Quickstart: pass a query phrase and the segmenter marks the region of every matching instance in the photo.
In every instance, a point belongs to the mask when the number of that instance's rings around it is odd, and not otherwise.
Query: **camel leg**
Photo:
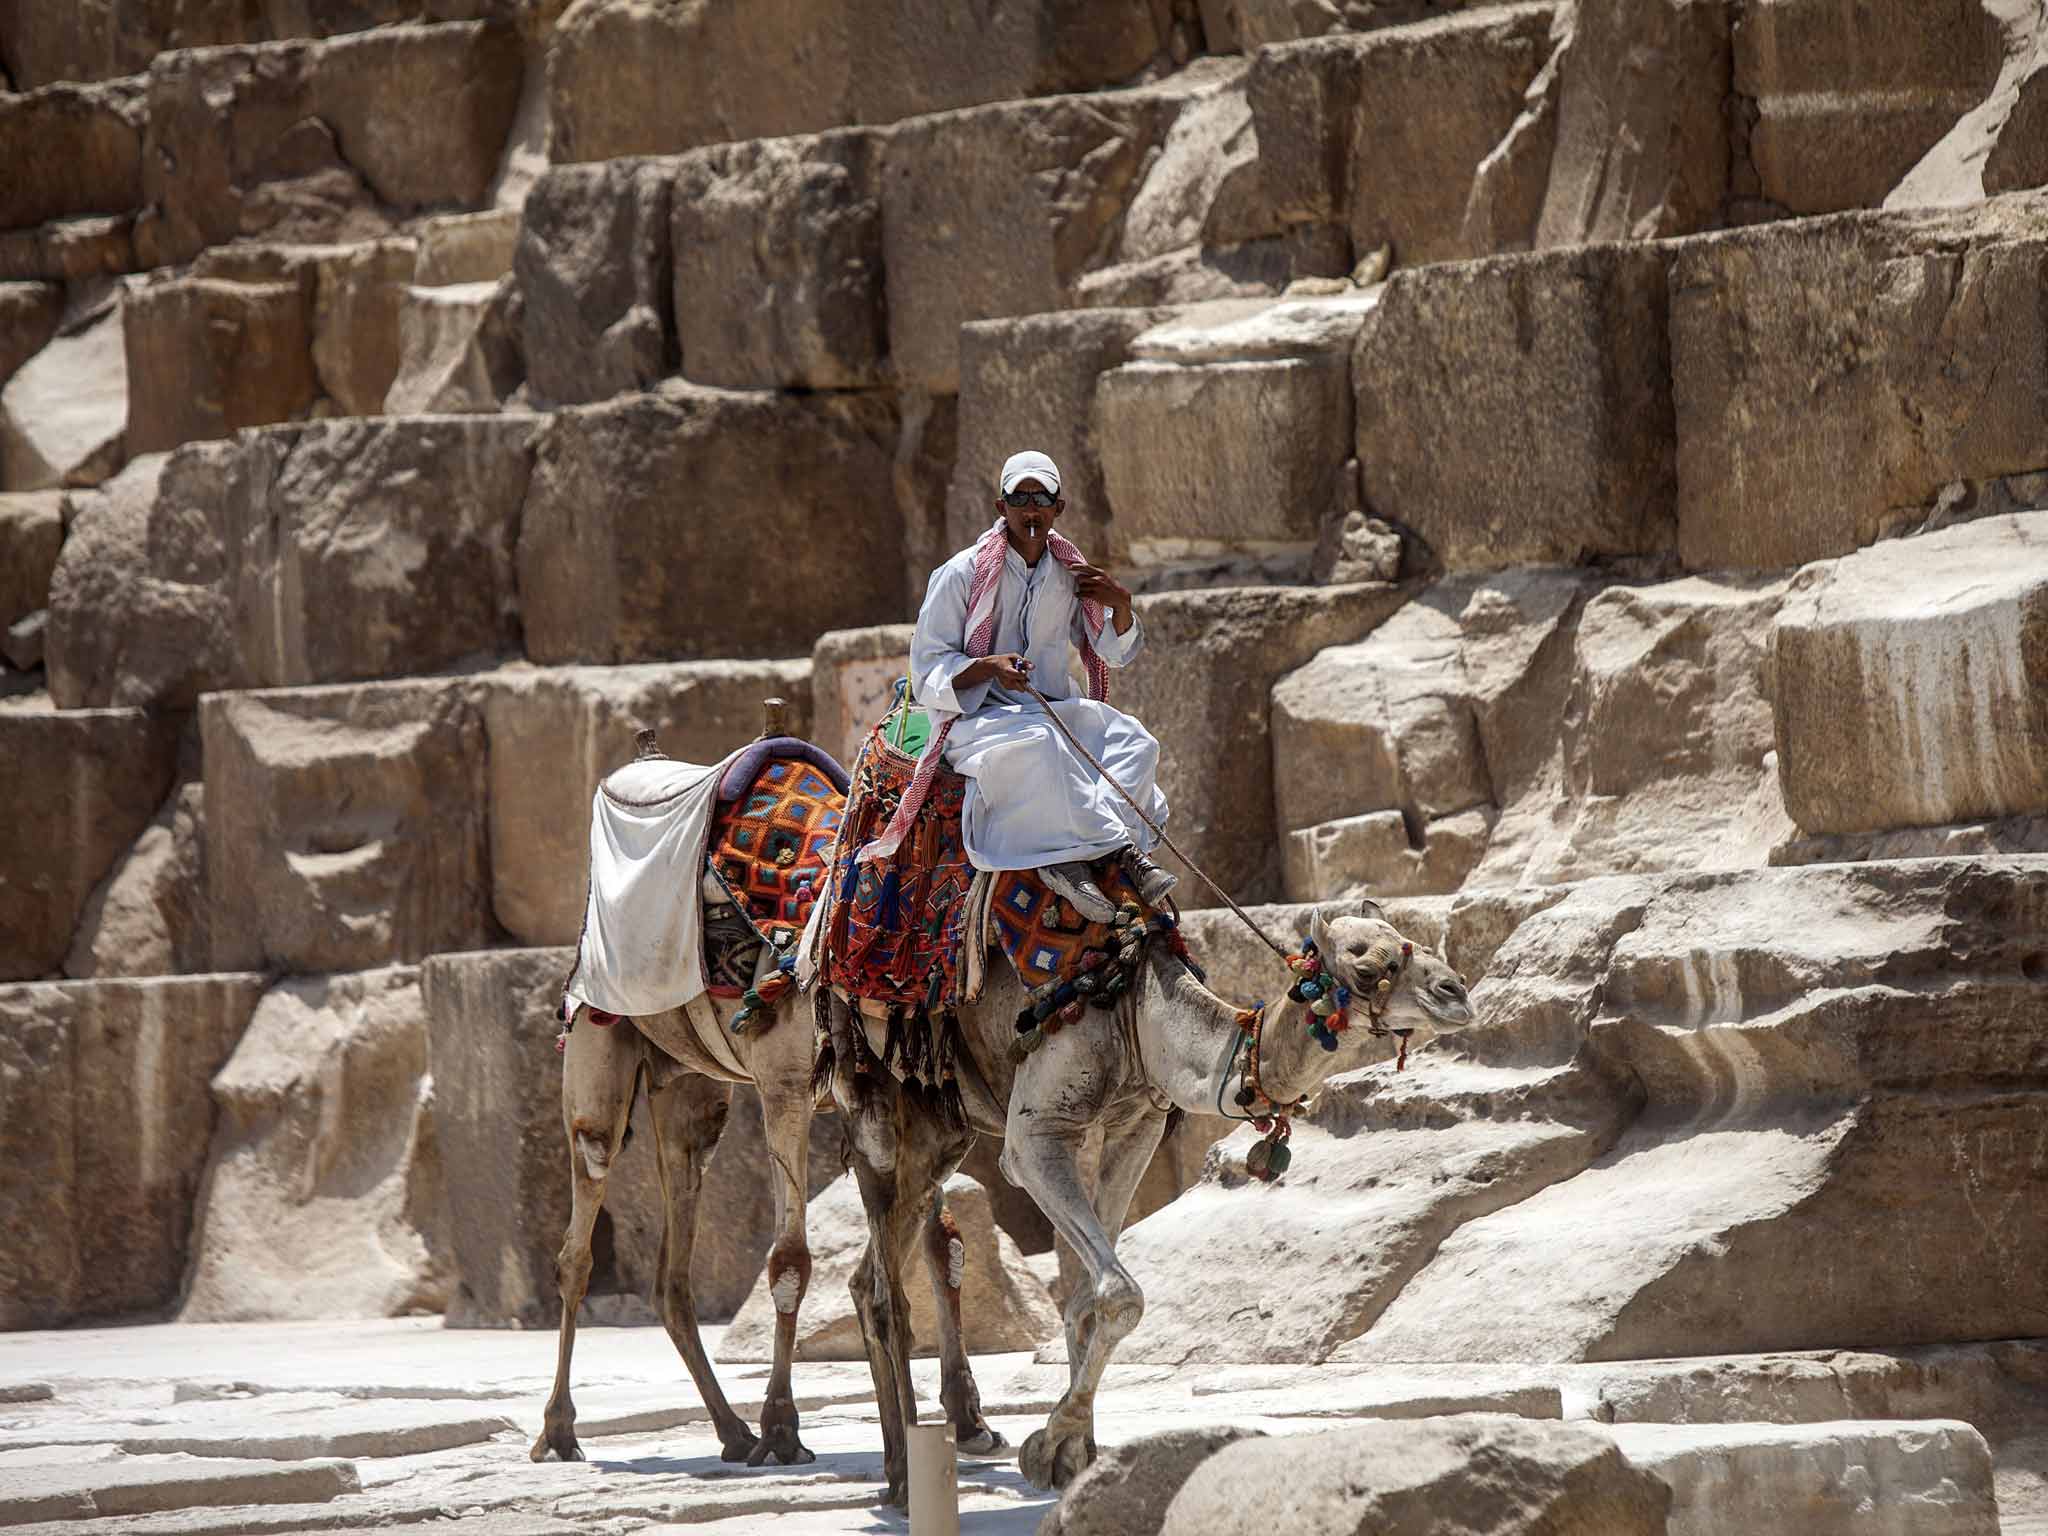
[[[1053,1117],[1030,1113],[1032,1106],[1014,1095],[1003,1160],[1005,1172],[1030,1193],[1082,1261],[1087,1275],[1067,1305],[1066,1317],[1071,1385],[1043,1428],[1028,1436],[1020,1452],[1020,1471],[1040,1487],[1063,1488],[1095,1459],[1094,1402],[1101,1377],[1118,1343],[1139,1323],[1143,1313],[1143,1293],[1115,1255],[1115,1240],[1137,1186],[1164,1130],[1165,1114],[1145,1107],[1107,1126],[1096,1191],[1090,1195],[1078,1165],[1086,1123],[1038,1124]]]
[[[964,1344],[960,1290],[965,1262],[965,1247],[961,1233],[945,1203],[943,1183],[957,1165],[957,1158],[951,1166],[936,1172],[937,1184],[923,1223],[922,1243],[936,1301],[941,1361],[941,1398],[954,1429],[960,1454],[989,1456],[1006,1448],[1007,1442],[982,1416],[978,1390]]]
[[[760,1440],[749,1459],[750,1466],[772,1461],[788,1465],[813,1463],[815,1456],[800,1440],[798,1412],[791,1382],[791,1370],[799,1310],[811,1279],[812,1263],[806,1236],[809,1137],[814,1101],[806,1078],[792,1084],[763,1085],[760,1092],[767,1143],[776,1171],[777,1235],[767,1258],[766,1271],[776,1314],[773,1364],[761,1414]]]
[[[566,1462],[584,1459],[576,1437],[570,1378],[578,1311],[591,1277],[591,1237],[604,1200],[606,1178],[624,1140],[639,1072],[640,1044],[637,1035],[625,1024],[599,1028],[583,1016],[568,1038],[563,1061],[563,1114],[572,1180],[572,1214],[557,1260],[557,1274],[562,1306],[559,1328],[557,1373],[541,1430],[529,1450],[532,1461],[543,1461],[551,1451]]]
[[[908,1495],[906,1427],[917,1423],[917,1408],[909,1369],[910,1329],[908,1306],[898,1275],[902,1257],[896,1252],[894,1235],[899,1226],[895,1147],[891,1146],[889,1166],[878,1168],[872,1159],[873,1136],[856,1141],[854,1168],[868,1222],[869,1241],[849,1283],[871,1369],[884,1444],[884,1470],[888,1504],[907,1509]],[[862,1114],[876,1119],[890,1112],[887,1095],[870,1094]]]
[[[664,1213],[663,1237],[657,1268],[661,1278],[661,1307],[664,1326],[690,1374],[721,1441],[724,1461],[747,1460],[756,1449],[757,1439],[727,1401],[701,1341],[690,1273],[697,1212],[705,1167],[723,1129],[729,1106],[729,1089],[723,1084],[685,1073],[651,1096],[657,1160]]]

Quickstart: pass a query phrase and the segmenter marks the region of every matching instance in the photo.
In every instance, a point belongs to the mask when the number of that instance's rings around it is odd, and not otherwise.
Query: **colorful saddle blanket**
[[[961,950],[974,871],[968,860],[960,823],[967,784],[962,776],[940,769],[913,826],[892,859],[857,865],[855,853],[886,827],[915,771],[915,760],[887,745],[879,729],[871,733],[858,765],[832,878],[836,894],[825,934],[824,979],[848,997],[931,1013],[950,1011],[960,1000]]]
[[[997,876],[989,910],[992,941],[1005,952],[1026,987],[1035,990],[1056,979],[1072,976],[1083,967],[1088,951],[1113,951],[1118,947],[1110,924],[1089,922],[1043,884],[1036,870],[1006,872]],[[1113,905],[1134,907],[1139,917],[1149,917],[1152,911],[1144,905],[1120,864],[1111,864],[1107,874],[1098,874],[1098,885]]]
[[[747,792],[720,803],[711,827],[707,865],[763,940],[780,948],[793,946],[802,933],[825,882],[844,813],[846,795],[814,761],[776,757],[759,767]]]

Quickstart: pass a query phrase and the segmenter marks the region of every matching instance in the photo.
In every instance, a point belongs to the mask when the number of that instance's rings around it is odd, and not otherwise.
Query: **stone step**
[[[209,246],[252,236],[308,242],[357,239],[384,233],[415,214],[486,205],[511,138],[526,64],[519,32],[504,22],[459,22],[382,26],[337,37],[174,49],[156,54],[146,72],[88,84],[51,84],[0,98],[0,160],[45,170],[10,181],[0,201],[0,272],[9,277],[84,276],[65,260],[64,227],[82,219],[113,219],[112,246],[96,254],[100,270],[136,270],[187,262]]]
[[[272,1394],[250,1399],[183,1403],[142,1423],[114,1421],[0,1431],[0,1447],[13,1467],[23,1464],[25,1451],[114,1446],[126,1457],[161,1456],[281,1462],[425,1455],[485,1441],[516,1426],[503,1414],[480,1413],[466,1405],[434,1405],[391,1401],[335,1403]]]
[[[289,1504],[322,1501],[356,1491],[360,1485],[352,1462],[317,1460],[288,1465],[255,1460],[168,1458],[111,1463],[11,1468],[0,1491],[0,1525],[18,1526],[33,1522],[99,1520],[203,1506]]]

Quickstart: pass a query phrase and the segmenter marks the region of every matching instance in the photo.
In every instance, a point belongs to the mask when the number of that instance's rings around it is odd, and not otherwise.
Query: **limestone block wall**
[[[132,1259],[63,1247],[0,1274],[0,1322],[446,1308],[460,1322],[545,1324],[564,1191],[545,992],[580,922],[590,792],[646,725],[679,757],[712,758],[755,732],[766,695],[831,751],[850,753],[888,698],[927,571],[992,518],[994,466],[1028,442],[1065,466],[1069,532],[1137,589],[1151,647],[1117,692],[1162,737],[1176,840],[1283,929],[1315,902],[1375,896],[1482,985],[1486,1028],[1333,1089],[1284,1188],[1248,1191],[1239,1142],[1153,1170],[1168,1202],[1129,1239],[1151,1283],[1197,1249],[1241,1269],[1295,1210],[1320,1212],[1356,1282],[1276,1313],[1262,1339],[1217,1325],[1225,1289],[1193,1265],[1154,1296],[1159,1358],[1203,1345],[1299,1358],[1555,1358],[1965,1338],[2032,1328],[2034,1250],[1943,1209],[1940,1180],[1973,1178],[2041,1107],[2039,866],[2048,850],[2048,442],[2042,439],[2043,29],[2011,7],[1561,0],[1505,5],[1246,0],[654,7],[631,0],[381,0],[283,7],[0,0],[0,777],[23,788],[0,842],[0,1094],[58,1130],[14,1159],[0,1202],[48,1228],[114,1208]],[[1867,1248],[1878,1234],[1926,1262],[1864,1289],[1837,1270],[1740,1318],[1713,1306],[1717,1286],[1760,1286],[1812,1242]],[[646,1319],[659,1228],[645,1183],[619,1194],[600,1314]],[[705,1316],[740,1306],[770,1220],[752,1183],[703,1259]],[[294,1297],[260,1233],[301,1241],[329,1209],[367,1263]],[[1261,953],[1207,913],[1190,922],[1233,996],[1279,990]],[[1615,1209],[1660,1222],[1658,1239],[1580,1266],[1582,1229]],[[1570,1271],[1575,1299],[1539,1318],[1492,1307],[1509,1274],[1533,1297]],[[2005,1201],[2038,1168],[2022,1156],[1979,1186]],[[79,1129],[131,1100],[120,1149]],[[1944,1065],[1927,1032],[1975,1042]]]

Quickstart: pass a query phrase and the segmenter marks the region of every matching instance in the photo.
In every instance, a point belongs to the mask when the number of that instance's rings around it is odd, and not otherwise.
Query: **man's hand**
[[[989,656],[972,663],[954,679],[954,688],[971,687],[993,680],[1007,688],[1020,691],[1030,683],[1033,663],[1018,653],[1003,653]]]
[[[1084,564],[1073,568],[1077,593],[1082,598],[1100,603],[1109,611],[1117,633],[1122,634],[1129,630],[1132,620],[1132,593],[1107,572],[1092,565]]]

